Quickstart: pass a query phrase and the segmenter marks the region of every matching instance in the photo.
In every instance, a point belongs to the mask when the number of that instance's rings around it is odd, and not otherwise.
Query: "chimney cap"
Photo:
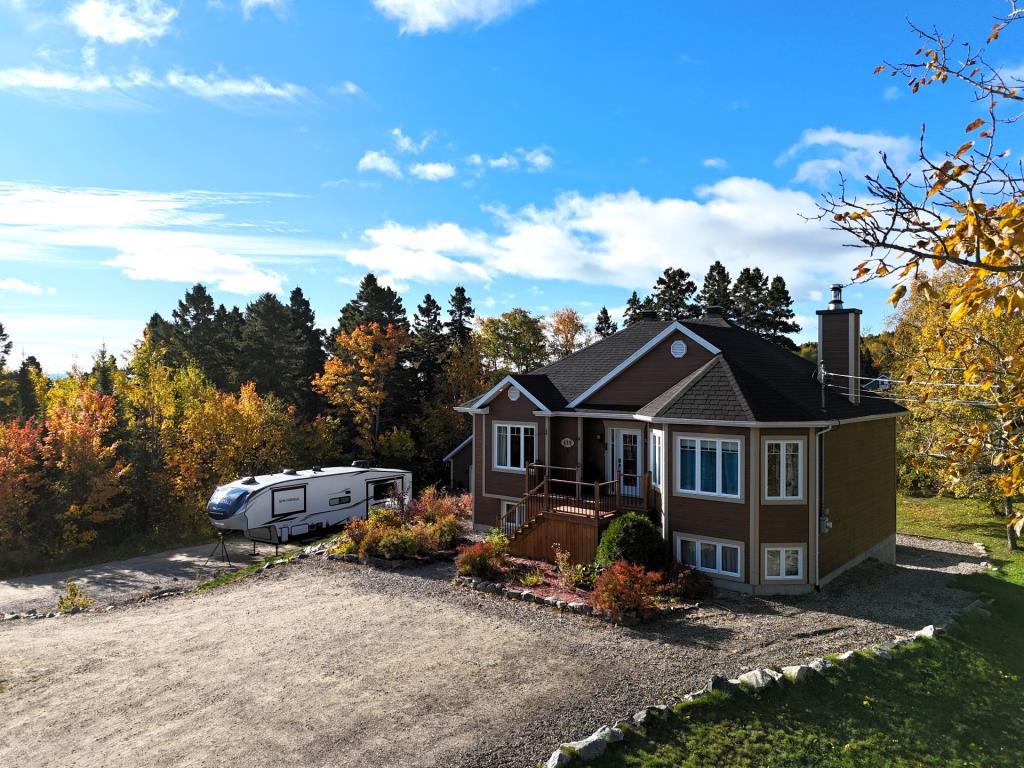
[[[705,308],[705,315],[710,316],[722,317],[725,313],[724,307],[719,305],[711,305]]]
[[[643,321],[651,322],[659,320],[659,316],[657,311],[652,309],[648,309],[638,312],[638,320]]]
[[[835,310],[836,309],[842,309],[843,307],[842,291],[843,287],[841,284],[836,283],[831,285],[831,297],[829,305],[829,309]]]

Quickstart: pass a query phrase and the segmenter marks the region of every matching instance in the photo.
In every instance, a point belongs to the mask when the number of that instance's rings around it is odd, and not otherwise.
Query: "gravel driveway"
[[[452,588],[450,564],[438,564],[401,572],[384,572],[353,565],[305,560],[206,595],[181,597],[94,614],[0,624],[0,766],[70,766],[531,766],[563,740],[576,739],[639,708],[701,686],[713,672],[735,675],[748,666],[801,662],[823,653],[859,647],[944,618],[970,600],[970,595],[946,587],[950,573],[866,563],[835,582],[825,593],[785,599],[722,597],[693,614],[633,629],[616,628],[595,620]]]

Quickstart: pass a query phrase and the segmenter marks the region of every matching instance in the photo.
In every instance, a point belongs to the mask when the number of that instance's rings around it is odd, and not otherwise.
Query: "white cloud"
[[[518,166],[518,159],[514,156],[507,153],[495,158],[489,158],[487,161],[488,167],[496,169],[511,169]]]
[[[178,13],[177,9],[158,0],[83,0],[67,8],[67,19],[76,29],[80,35],[89,39],[97,39],[110,44],[121,44],[134,41],[151,42],[169,33],[173,21]]]
[[[401,178],[403,175],[396,161],[384,152],[380,151],[367,151],[363,156],[358,163],[357,168],[360,172],[378,172],[396,178]]]
[[[679,266],[701,277],[710,263],[719,258],[733,274],[752,264],[762,264],[785,277],[792,291],[799,296],[848,275],[856,256],[843,247],[837,234],[818,222],[808,222],[799,215],[815,212],[815,199],[808,193],[776,187],[757,179],[731,177],[699,190],[695,198],[650,199],[634,191],[588,197],[575,193],[563,195],[549,208],[530,206],[514,211],[494,209],[495,225],[489,232],[467,230],[452,222],[407,228],[393,221],[383,228],[365,231],[372,247],[352,250],[346,256],[350,261],[410,280],[494,279],[503,274],[534,280],[545,279],[620,286],[627,289],[647,289],[667,266]]]
[[[882,134],[841,131],[829,127],[804,131],[799,142],[790,147],[779,159],[780,164],[806,152],[814,152],[818,157],[800,162],[793,180],[800,182],[808,182],[823,186],[833,183],[837,173],[860,177],[878,172],[882,167],[881,153],[885,153],[896,168],[908,167],[915,146],[912,140],[906,137],[895,137]]]
[[[456,171],[452,164],[444,162],[431,162],[429,163],[420,163],[411,165],[409,170],[412,175],[423,180],[432,181],[438,181],[450,178],[454,176]]]
[[[118,269],[132,279],[184,282],[205,281],[217,289],[244,294],[281,290],[286,275],[270,266],[344,253],[336,243],[304,239],[281,233],[281,224],[266,225],[229,220],[223,208],[264,204],[271,196],[204,192],[163,193],[128,190],[54,187],[0,182],[0,259],[31,262],[58,260],[72,263],[90,261]]]
[[[3,321],[17,351],[35,356],[49,374],[67,373],[75,363],[84,368],[91,367],[92,356],[102,343],[115,355],[127,352],[141,335],[146,318],[120,318],[58,315],[48,308],[39,312],[5,313]]]
[[[290,0],[241,0],[241,6],[243,13],[246,18],[250,18],[253,12],[262,7],[270,10],[280,17],[287,15],[288,9],[290,4]]]
[[[382,14],[399,22],[401,33],[426,34],[433,31],[443,31],[451,29],[460,24],[466,23],[484,26],[504,17],[508,17],[534,0],[373,0],[373,4]]]
[[[517,150],[523,157],[529,167],[531,172],[543,172],[550,169],[554,162],[553,159],[545,148],[536,148],[529,150],[519,148]]]
[[[274,84],[259,76],[243,79],[214,75],[200,76],[172,70],[161,79],[144,69],[136,69],[113,76],[97,73],[77,73],[35,68],[0,69],[0,90],[47,91],[84,93],[88,94],[109,91],[129,91],[142,88],[167,88],[210,101],[251,100],[277,100],[294,102],[306,95],[307,91],[301,86],[286,82]]]
[[[267,98],[294,101],[305,95],[306,91],[303,87],[285,82],[276,85],[259,76],[246,79],[241,79],[211,75],[207,76],[189,75],[175,70],[168,73],[165,80],[168,85],[190,95],[213,101],[226,98]]]
[[[44,289],[40,286],[23,281],[17,278],[0,278],[0,292],[18,293],[38,296],[44,294]]]
[[[883,98],[888,101],[897,100],[901,95],[902,91],[900,87],[893,85],[886,88],[883,92]]]
[[[348,95],[353,96],[361,95],[363,92],[362,88],[354,82],[349,80],[346,80],[333,87],[330,90],[331,93]]]
[[[727,162],[725,159],[717,157],[710,157],[703,160],[702,163],[704,167],[716,169],[722,169],[727,166]]]
[[[434,135],[433,133],[428,133],[418,142],[405,135],[400,128],[395,128],[391,130],[391,134],[394,138],[397,151],[402,153],[419,154],[423,152],[432,140]]]

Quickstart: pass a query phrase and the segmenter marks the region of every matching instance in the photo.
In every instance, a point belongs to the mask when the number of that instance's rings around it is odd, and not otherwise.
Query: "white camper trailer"
[[[412,474],[403,470],[353,466],[316,468],[305,470],[284,469],[280,473],[243,478],[217,488],[208,503],[207,510],[210,521],[220,532],[239,531],[249,540],[275,544],[312,535],[323,535],[353,519],[366,518],[373,507],[394,504],[396,497],[411,498]]]

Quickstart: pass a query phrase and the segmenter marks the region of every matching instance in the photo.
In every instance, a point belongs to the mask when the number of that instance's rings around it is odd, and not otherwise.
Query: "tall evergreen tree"
[[[448,314],[450,319],[445,323],[450,342],[453,347],[465,347],[472,332],[472,324],[476,314],[471,301],[463,286],[456,286],[449,299],[449,305]]]
[[[385,329],[388,324],[408,331],[408,318],[401,298],[394,289],[380,284],[372,272],[363,277],[355,297],[343,306],[339,316],[338,325],[332,332],[332,341],[339,331],[351,333],[357,326],[375,322]]]
[[[201,283],[197,283],[178,304],[173,313],[175,352],[183,353],[196,362],[200,369],[214,385],[223,390],[233,388],[235,383],[233,368],[237,352],[236,329],[232,324],[232,314],[223,308],[218,311],[211,296]]]
[[[292,326],[301,342],[299,376],[301,380],[301,387],[299,397],[299,406],[304,415],[311,418],[320,410],[323,398],[312,388],[312,379],[322,372],[326,358],[325,347],[325,333],[316,326],[315,313],[300,287],[296,287],[291,291],[288,308]]]
[[[646,296],[642,301],[639,297],[636,291],[633,291],[627,302],[623,315],[623,321],[625,326],[629,326],[641,319],[641,314],[644,312],[654,310],[654,299],[650,296]]]
[[[92,388],[101,395],[114,395],[114,376],[117,370],[116,358],[108,353],[106,346],[104,343],[94,357],[94,362],[91,374],[91,380]]]
[[[716,260],[709,268],[704,278],[697,302],[701,313],[706,313],[709,307],[715,306],[722,307],[725,317],[733,317],[732,282],[729,273],[721,262]]]
[[[656,281],[653,292],[653,303],[661,320],[680,320],[692,316],[695,308],[692,301],[697,289],[695,282],[691,278],[690,273],[682,269],[669,267],[665,269],[663,273]]]
[[[12,348],[13,344],[4,328],[3,324],[0,322],[0,375],[6,370],[6,362]]]
[[[768,309],[768,279],[758,267],[751,268],[747,267],[740,272],[734,284],[731,294],[735,321],[744,328],[761,336],[767,336],[770,332],[770,313]]]
[[[793,302],[784,279],[780,276],[775,276],[771,282],[766,299],[769,316],[768,330],[766,337],[778,344],[795,352],[798,348],[789,335],[801,332],[801,327],[795,320],[795,314],[792,307]]]
[[[413,331],[411,355],[411,362],[415,369],[420,399],[426,401],[432,398],[436,389],[437,379],[444,365],[444,359],[448,346],[448,341],[445,335],[445,325],[441,319],[441,306],[428,292],[418,308],[413,320]]]
[[[259,394],[274,394],[291,404],[299,404],[306,385],[303,375],[303,340],[293,324],[289,307],[285,305],[272,293],[264,293],[246,307],[242,332],[240,360],[240,372],[243,382],[253,382]]]
[[[597,316],[594,329],[596,334],[601,338],[605,338],[617,332],[618,328],[617,324],[612,320],[606,306],[603,306]]]
[[[40,406],[37,383],[45,380],[41,365],[35,357],[30,355],[24,360],[19,368],[16,379],[17,385],[17,418],[23,422],[38,415]]]

